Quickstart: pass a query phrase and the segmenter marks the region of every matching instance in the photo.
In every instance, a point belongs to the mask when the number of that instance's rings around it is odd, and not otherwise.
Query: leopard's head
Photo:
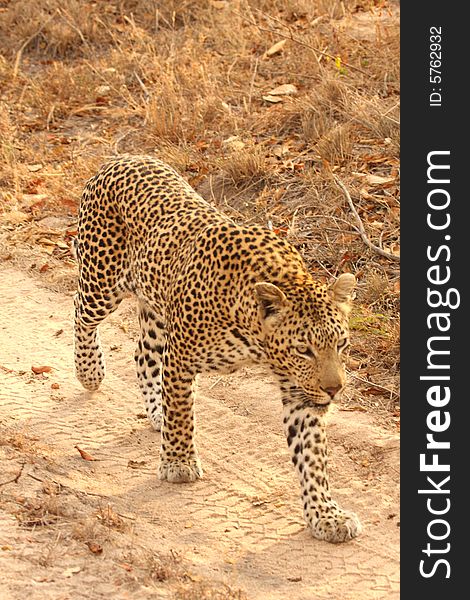
[[[310,280],[281,287],[267,282],[260,282],[255,285],[255,292],[258,303],[258,315],[263,333],[263,345],[267,363],[280,380],[283,393],[283,401],[300,401],[319,407],[324,407],[339,399],[345,384],[344,355],[349,343],[348,317],[351,306],[351,300],[356,281],[352,273],[341,274],[330,287],[319,285]]]

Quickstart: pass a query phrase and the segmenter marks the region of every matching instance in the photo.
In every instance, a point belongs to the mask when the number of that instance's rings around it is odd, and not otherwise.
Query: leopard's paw
[[[352,512],[343,511],[338,509],[331,514],[321,517],[311,524],[312,533],[315,538],[327,541],[331,543],[341,543],[352,539],[358,536],[362,531],[362,526],[357,516]]]
[[[202,477],[203,473],[199,459],[196,457],[188,460],[178,459],[174,460],[162,459],[158,469],[158,478],[173,483],[181,483],[192,482]]]
[[[79,381],[84,388],[89,391],[95,391],[99,389],[101,383],[105,376],[105,371],[104,367],[100,365],[97,368],[84,370],[85,369],[76,369],[76,376]]]

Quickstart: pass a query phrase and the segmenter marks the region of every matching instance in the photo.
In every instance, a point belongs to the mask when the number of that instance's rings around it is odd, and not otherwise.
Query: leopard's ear
[[[255,283],[255,294],[259,307],[259,314],[262,322],[267,325],[276,323],[287,305],[287,299],[283,291],[275,285],[267,282]]]
[[[353,297],[353,293],[356,283],[356,279],[354,275],[350,273],[342,273],[337,279],[329,288],[330,294],[335,301],[339,303],[349,305]]]

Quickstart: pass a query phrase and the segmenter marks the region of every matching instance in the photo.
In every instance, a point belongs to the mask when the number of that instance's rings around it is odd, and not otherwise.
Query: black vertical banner
[[[465,183],[470,173],[469,147],[469,104],[466,100],[469,76],[466,48],[470,35],[464,11],[466,4],[430,1],[423,3],[401,3],[401,66],[402,70],[401,155],[402,341],[402,401],[401,598],[451,599],[468,596],[468,558],[467,541],[470,535],[468,494],[470,466],[469,442],[470,366],[467,347],[470,330],[470,316],[468,298],[470,223],[468,193]]]

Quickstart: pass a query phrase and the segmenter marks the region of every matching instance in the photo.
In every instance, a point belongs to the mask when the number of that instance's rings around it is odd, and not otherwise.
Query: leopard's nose
[[[342,389],[342,385],[339,385],[335,386],[331,386],[326,388],[322,388],[323,391],[325,392],[333,399],[336,394]]]

